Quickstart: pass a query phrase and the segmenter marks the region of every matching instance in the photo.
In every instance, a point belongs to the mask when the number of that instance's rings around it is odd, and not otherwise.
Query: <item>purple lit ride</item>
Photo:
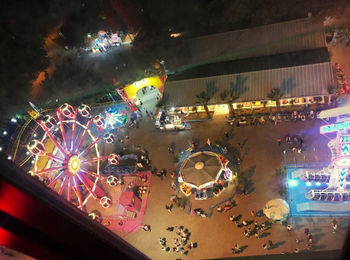
[[[310,200],[333,201],[350,201],[350,155],[349,151],[350,145],[350,99],[348,95],[338,97],[338,107],[336,108],[325,110],[318,114],[318,119],[323,119],[335,117],[337,121],[333,124],[329,124],[321,127],[319,133],[324,134],[335,132],[337,136],[329,141],[328,146],[331,151],[331,162],[329,166],[320,171],[314,172],[306,171],[300,178],[310,187],[314,181],[317,186],[326,185],[326,187],[322,189],[311,189],[304,195]]]
[[[77,109],[66,103],[56,109],[56,115],[46,115],[36,120],[43,131],[37,134],[40,138],[30,141],[27,148],[34,158],[30,174],[37,177],[47,186],[52,189],[79,208],[85,210],[85,205],[89,198],[97,199],[104,208],[111,205],[109,197],[101,187],[98,182],[104,178],[100,174],[101,161],[108,159],[109,164],[117,165],[119,162],[119,156],[115,154],[111,154],[108,156],[101,156],[98,145],[102,141],[109,143],[113,143],[114,139],[113,135],[105,131],[105,120],[102,116],[98,115],[94,117],[90,114],[91,110],[87,105],[81,105]]]

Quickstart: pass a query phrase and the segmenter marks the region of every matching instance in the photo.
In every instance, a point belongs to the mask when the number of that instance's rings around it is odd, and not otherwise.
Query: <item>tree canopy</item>
[[[40,71],[44,70],[49,65],[49,60],[44,49],[44,37],[47,33],[47,26],[50,15],[42,16],[43,13],[47,14],[50,7],[46,1],[34,0],[29,3],[23,0],[16,1],[4,0],[0,12],[0,32],[1,36],[0,47],[1,51],[0,68],[0,80],[1,84],[0,93],[0,108],[2,118],[11,115],[16,111],[22,110],[25,103],[30,99],[31,87],[31,81],[35,79]]]

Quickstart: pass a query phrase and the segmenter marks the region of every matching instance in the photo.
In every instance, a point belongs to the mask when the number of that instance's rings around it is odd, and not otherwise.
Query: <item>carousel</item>
[[[194,194],[196,200],[204,200],[212,195],[217,196],[224,190],[225,185],[233,179],[233,173],[228,167],[229,162],[224,156],[208,151],[202,151],[193,154],[184,160],[180,168],[178,176],[179,187],[182,193],[187,196]]]

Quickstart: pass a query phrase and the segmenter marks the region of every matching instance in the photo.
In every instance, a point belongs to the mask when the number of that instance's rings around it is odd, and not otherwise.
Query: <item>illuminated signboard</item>
[[[350,129],[350,122],[342,122],[340,123],[333,124],[322,126],[320,128],[320,133],[323,134],[334,132],[341,131],[341,130]]]

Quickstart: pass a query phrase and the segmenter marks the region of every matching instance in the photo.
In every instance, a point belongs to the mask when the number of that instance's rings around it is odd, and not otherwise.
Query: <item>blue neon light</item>
[[[349,155],[349,145],[348,144],[344,144],[342,147],[342,153],[341,151],[342,155]]]
[[[320,128],[320,133],[323,134],[334,132],[341,131],[341,130],[350,129],[350,122],[342,122],[340,123],[333,124],[322,126]]]
[[[310,187],[312,184],[311,182],[306,182],[306,186]]]
[[[349,143],[350,141],[350,136],[342,136],[341,138],[341,142],[344,143]]]

